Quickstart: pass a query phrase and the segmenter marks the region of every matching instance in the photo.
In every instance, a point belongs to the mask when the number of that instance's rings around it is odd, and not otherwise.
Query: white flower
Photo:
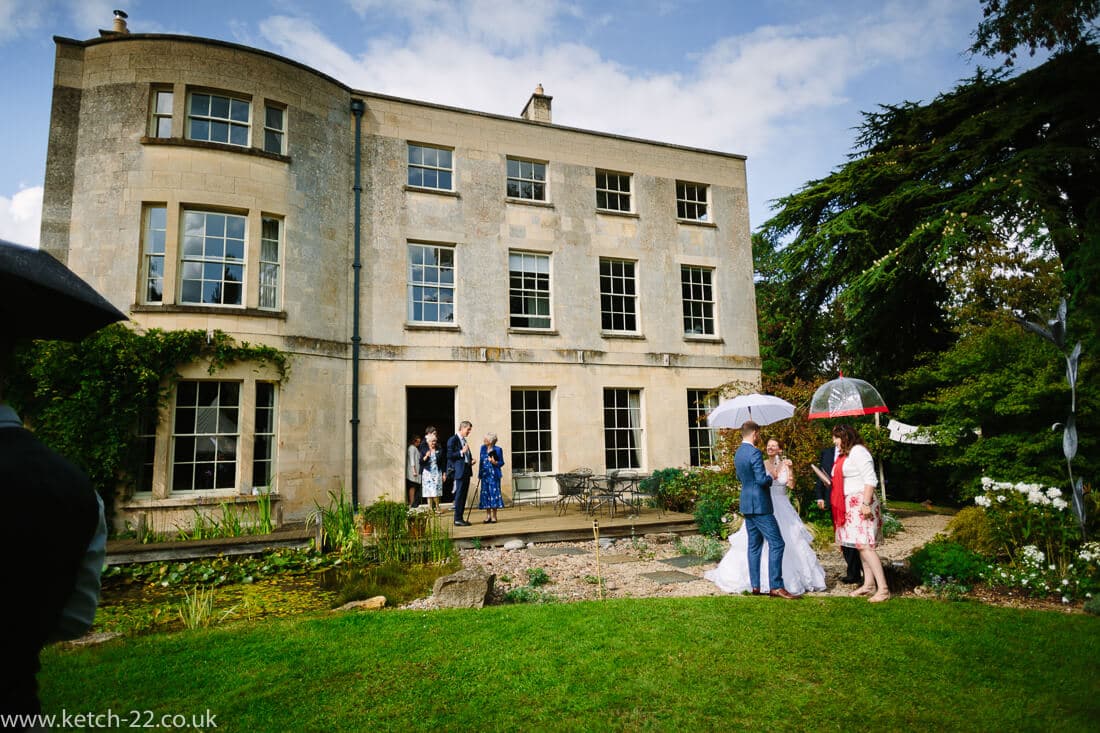
[[[1062,581],[1062,585],[1067,585],[1069,584],[1069,580],[1067,579],[1063,579]]]
[[[1051,487],[1046,490],[1047,497],[1053,500],[1054,499],[1061,496],[1062,492],[1057,488]]]
[[[991,503],[990,499],[984,495],[979,495],[974,498],[974,503],[979,506],[986,507],[990,507]]]
[[[1070,599],[1068,597],[1064,596],[1062,596],[1062,602],[1063,604],[1067,604],[1070,603]]]
[[[1065,509],[1068,507],[1068,503],[1064,500],[1060,498],[1054,497],[1051,502],[1055,509],[1060,511]]]
[[[989,477],[982,477],[981,482],[983,488],[987,490],[995,483],[993,479]]]
[[[1006,496],[1002,494],[998,494],[996,498],[999,503],[1003,503],[1007,500]]]
[[[1027,500],[1029,503],[1037,505],[1047,505],[1051,503],[1049,499],[1040,491],[1032,491],[1028,493]]]
[[[1026,545],[1021,550],[1021,554],[1024,561],[1029,564],[1037,567],[1045,561],[1045,556],[1043,552],[1033,545]]]

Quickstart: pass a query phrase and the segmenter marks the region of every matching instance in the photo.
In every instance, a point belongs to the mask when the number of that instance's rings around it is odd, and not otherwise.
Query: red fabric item
[[[843,454],[837,456],[832,469],[830,503],[834,525],[836,528],[845,525],[846,515],[843,486],[844,482],[843,475],[843,465],[847,456]]]

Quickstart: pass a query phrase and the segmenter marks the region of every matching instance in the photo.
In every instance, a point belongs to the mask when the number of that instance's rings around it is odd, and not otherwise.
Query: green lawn
[[[1100,618],[913,599],[896,599],[877,607],[856,599],[826,598],[787,602],[760,597],[628,600],[427,612],[394,611],[235,623],[215,629],[128,638],[85,649],[52,649],[43,654],[42,695],[46,712],[153,710],[157,715],[215,713],[218,731],[513,730],[718,730],[741,729],[889,730],[1094,730],[1100,715]]]

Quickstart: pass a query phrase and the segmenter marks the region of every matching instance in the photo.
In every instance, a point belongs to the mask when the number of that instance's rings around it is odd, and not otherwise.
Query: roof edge
[[[601,137],[739,160],[748,160],[746,155],[631,136],[552,123],[533,122],[522,118],[404,97],[356,89],[327,74],[296,60],[262,49],[232,42],[190,35],[145,33],[111,34],[110,35],[86,40],[79,40],[57,35],[52,36],[55,43],[76,46],[83,48],[104,44],[146,40],[182,42],[217,46],[252,53],[285,63],[313,74],[331,83],[354,97],[373,98],[493,119],[517,124],[538,126],[543,129],[552,129]]]

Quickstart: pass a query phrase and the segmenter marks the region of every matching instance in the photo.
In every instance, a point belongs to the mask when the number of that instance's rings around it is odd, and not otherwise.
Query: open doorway
[[[455,432],[455,387],[406,387],[406,436],[415,435],[423,437],[425,426],[436,426],[441,446],[445,448],[447,439]],[[441,501],[446,502],[453,501],[453,482],[448,478],[444,485]]]

